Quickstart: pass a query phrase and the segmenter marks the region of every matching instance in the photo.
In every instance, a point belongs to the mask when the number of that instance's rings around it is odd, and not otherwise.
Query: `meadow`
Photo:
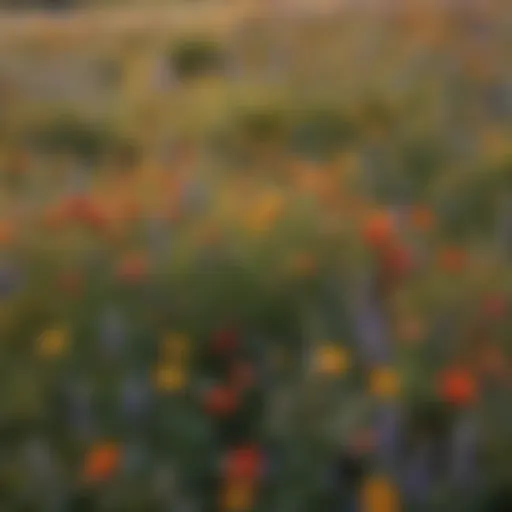
[[[153,10],[148,18],[87,16],[27,19],[26,24],[2,21],[0,52],[0,505],[1,511],[231,512],[432,511],[511,511],[512,456],[511,369],[512,141],[511,10],[498,2],[480,9],[404,8],[374,11],[351,9],[304,15],[238,6],[184,9],[181,15]]]

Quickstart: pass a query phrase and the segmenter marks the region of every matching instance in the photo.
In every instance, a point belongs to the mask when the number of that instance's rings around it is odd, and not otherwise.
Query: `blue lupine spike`
[[[392,471],[397,469],[400,446],[400,442],[401,426],[402,422],[401,413],[399,406],[393,403],[387,403],[380,406],[376,416],[377,441],[377,445],[376,449],[378,458],[381,466],[388,470]]]

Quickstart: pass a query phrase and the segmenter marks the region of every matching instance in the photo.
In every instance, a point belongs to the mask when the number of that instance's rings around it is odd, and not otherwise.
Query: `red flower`
[[[226,386],[215,386],[206,392],[204,398],[204,407],[209,414],[216,416],[224,416],[232,414],[236,409],[238,405],[238,397],[234,390]]]
[[[114,443],[102,443],[92,448],[85,458],[83,471],[85,479],[95,481],[108,479],[112,475],[119,466],[120,456],[119,448]]]
[[[258,480],[261,476],[263,465],[263,455],[256,445],[246,445],[232,450],[227,456],[225,469],[226,477],[230,480]]]
[[[395,236],[395,226],[392,218],[387,212],[376,212],[369,217],[365,222],[362,229],[362,236],[365,242],[372,247],[375,248],[381,247],[390,241]]]
[[[467,405],[471,403],[476,399],[477,391],[475,380],[471,374],[471,373],[463,369],[449,369],[441,375],[440,392],[443,399],[455,405]]]

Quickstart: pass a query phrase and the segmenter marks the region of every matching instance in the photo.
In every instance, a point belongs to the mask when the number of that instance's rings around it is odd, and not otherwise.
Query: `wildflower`
[[[400,382],[398,374],[392,368],[386,367],[378,367],[373,369],[370,375],[370,390],[373,395],[380,398],[391,398],[396,396],[400,390]]]
[[[350,364],[350,359],[348,353],[344,348],[331,344],[325,344],[317,349],[315,354],[314,365],[316,372],[325,375],[340,375],[346,372]]]
[[[156,368],[154,376],[154,382],[155,386],[159,391],[168,392],[173,392],[181,390],[184,386],[186,382],[186,375],[183,369],[174,365],[161,365]]]
[[[261,476],[263,465],[263,457],[261,452],[256,445],[248,445],[235,448],[229,453],[225,461],[225,475],[228,480],[236,481],[244,480],[253,481],[258,480]]]
[[[254,486],[251,482],[240,481],[232,482],[228,481],[224,486],[221,493],[221,504],[220,509],[224,512],[240,512],[249,511],[252,507],[254,500],[255,491]]]
[[[83,473],[86,480],[91,481],[100,481],[108,479],[115,472],[119,465],[120,459],[120,452],[119,448],[116,444],[108,442],[103,442],[93,447],[86,455],[83,468]]]
[[[398,512],[400,509],[400,502],[397,490],[395,486],[389,479],[384,476],[372,476],[366,480],[363,484],[361,492],[361,510],[364,512]]]
[[[470,372],[464,369],[455,368],[451,368],[442,373],[440,377],[440,393],[443,399],[454,405],[468,405],[476,399],[477,391],[476,384],[474,379]]]
[[[388,243],[395,236],[395,227],[391,215],[383,211],[372,213],[364,223],[362,229],[362,236],[364,241],[372,248],[378,248]]]
[[[38,352],[44,357],[56,357],[62,354],[67,347],[69,340],[69,332],[64,328],[55,328],[44,331],[38,338]]]

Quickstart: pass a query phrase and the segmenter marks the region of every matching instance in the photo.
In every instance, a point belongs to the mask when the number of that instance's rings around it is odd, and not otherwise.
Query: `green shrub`
[[[29,142],[41,151],[53,153],[71,153],[83,158],[94,159],[98,157],[102,154],[110,147],[112,140],[112,135],[105,125],[101,123],[86,120],[73,115],[60,115],[49,120],[41,125],[34,128],[28,136]]]
[[[179,77],[184,78],[191,78],[221,70],[223,66],[224,57],[221,49],[215,41],[196,39],[181,40],[172,48],[170,58],[172,67]]]

